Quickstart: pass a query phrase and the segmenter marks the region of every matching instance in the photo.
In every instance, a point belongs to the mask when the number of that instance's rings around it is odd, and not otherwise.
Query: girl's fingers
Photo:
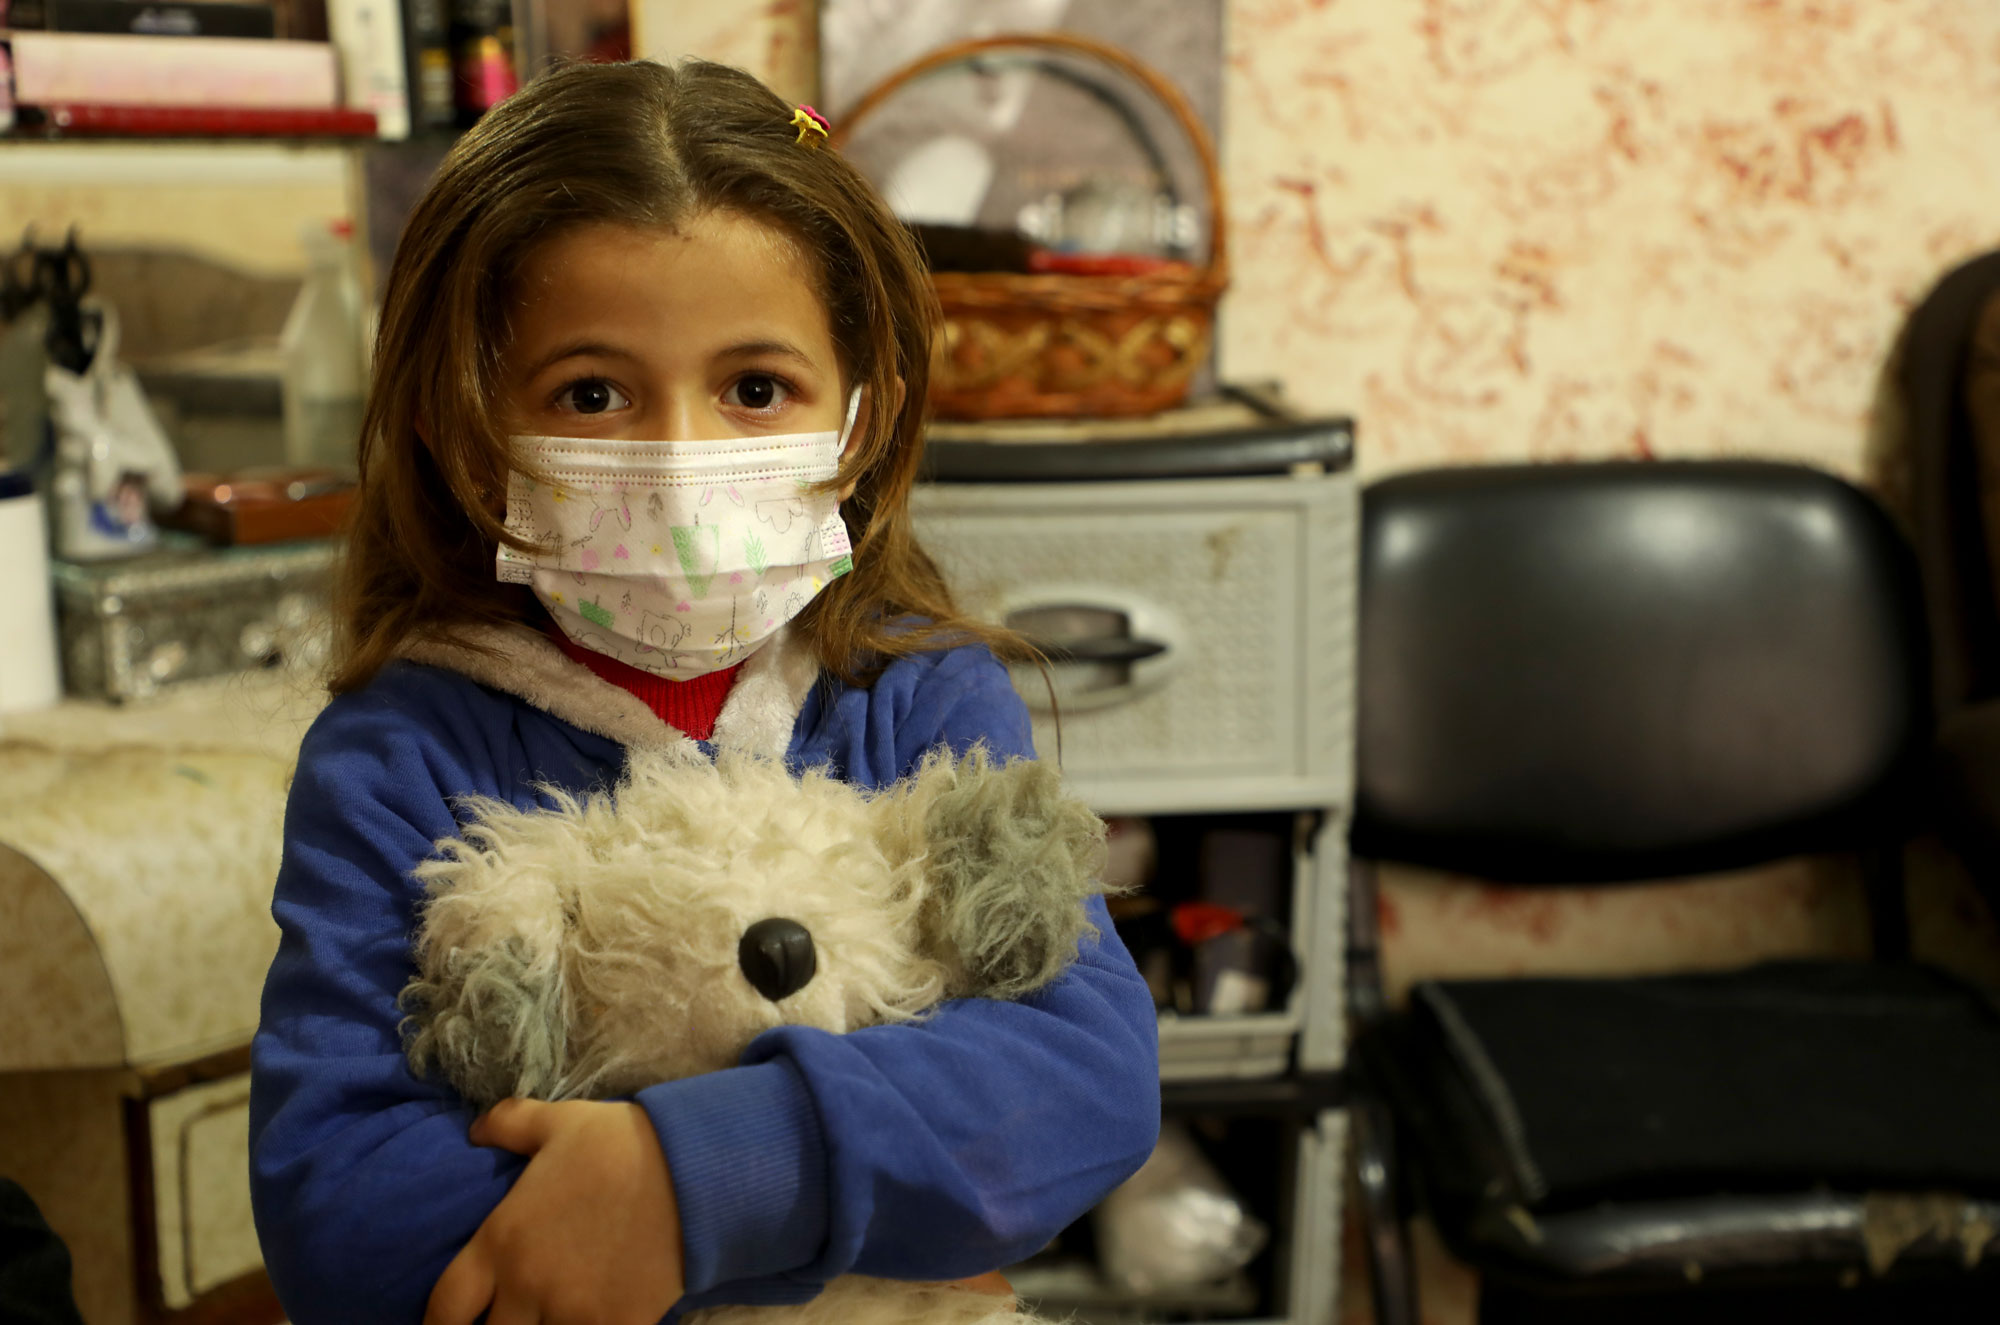
[[[542,1316],[536,1304],[517,1295],[503,1293],[495,1300],[486,1320],[486,1325],[541,1325]]]
[[[495,1276],[492,1264],[480,1239],[476,1237],[453,1259],[437,1282],[429,1299],[422,1325],[471,1325],[495,1297]]]
[[[532,1155],[546,1142],[552,1106],[542,1101],[511,1098],[500,1102],[476,1119],[469,1132],[469,1139],[476,1145],[498,1147],[523,1155]]]

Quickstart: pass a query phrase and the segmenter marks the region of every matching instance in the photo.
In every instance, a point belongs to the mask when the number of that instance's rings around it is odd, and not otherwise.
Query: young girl
[[[421,895],[410,870],[461,831],[456,799],[472,793],[530,807],[549,785],[577,792],[615,785],[628,748],[682,739],[758,746],[868,788],[899,779],[936,746],[1032,758],[1027,717],[992,649],[1009,641],[958,617],[908,518],[935,315],[919,253],[879,199],[805,114],[736,70],[696,62],[573,67],[547,75],[492,112],[454,148],[408,223],[391,272],[361,455],[362,484],[338,606],[336,697],[305,739],[290,799],[274,911],[282,931],[254,1048],[251,1154],[255,1212],[271,1278],[296,1325],[655,1322],[677,1305],[802,1302],[840,1273],[939,1281],[982,1275],[1031,1254],[1142,1163],[1157,1132],[1156,1040],[1152,1002],[1101,908],[1069,974],[1029,1000],[950,1003],[922,1021],[834,1035],[797,1027],[765,1033],[733,1069],[641,1090],[631,1102],[505,1102],[477,1120],[448,1087],[410,1073],[397,1030]],[[771,536],[770,565],[745,564],[703,538],[714,528]],[[534,477],[591,475],[562,501]],[[703,534],[648,541],[662,520]]]

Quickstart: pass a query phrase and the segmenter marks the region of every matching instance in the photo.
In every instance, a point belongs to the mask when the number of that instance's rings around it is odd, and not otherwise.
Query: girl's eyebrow
[[[746,358],[767,355],[774,355],[795,360],[809,367],[817,367],[816,362],[804,351],[790,342],[781,339],[767,338],[736,343],[721,350],[717,358]]]
[[[635,361],[637,356],[625,349],[602,341],[578,340],[560,344],[532,364],[527,375],[531,378],[539,375],[552,366],[568,358],[581,357],[604,357]]]

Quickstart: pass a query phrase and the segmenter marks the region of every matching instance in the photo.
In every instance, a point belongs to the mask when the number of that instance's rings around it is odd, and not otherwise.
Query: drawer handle
[[[1030,643],[1052,663],[1129,664],[1156,657],[1167,652],[1169,645],[1143,637],[1116,637],[1095,637],[1066,640],[1046,640],[1030,639]]]

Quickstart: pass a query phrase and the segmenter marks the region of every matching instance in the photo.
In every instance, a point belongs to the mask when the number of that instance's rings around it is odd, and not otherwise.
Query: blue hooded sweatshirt
[[[546,804],[544,785],[579,793],[615,785],[630,744],[681,738],[636,701],[527,631],[497,632],[485,651],[427,645],[328,707],[305,738],[289,800],[273,911],[281,930],[252,1054],[251,1177],[256,1221],[270,1275],[294,1325],[420,1322],[435,1280],[503,1197],[527,1161],[468,1141],[472,1110],[445,1084],[413,1075],[401,1050],[397,996],[413,973],[410,945],[422,892],[410,871],[465,826],[454,799],[472,793],[525,807]],[[673,1176],[682,1225],[687,1295],[669,1318],[697,1305],[803,1302],[841,1273],[945,1281],[987,1272],[1027,1257],[1134,1171],[1150,1153],[1158,1128],[1157,1033],[1151,998],[1097,899],[1088,908],[1099,931],[1059,981],[1020,1002],[962,999],[919,1022],[835,1033],[793,1026],[761,1034],[734,1068],[640,1090]],[[935,746],[1033,757],[1027,715],[1004,670],[984,647],[969,646],[896,661],[867,689],[821,678],[783,636],[752,656],[717,726],[765,730],[795,770],[817,765],[868,789],[903,778]]]

